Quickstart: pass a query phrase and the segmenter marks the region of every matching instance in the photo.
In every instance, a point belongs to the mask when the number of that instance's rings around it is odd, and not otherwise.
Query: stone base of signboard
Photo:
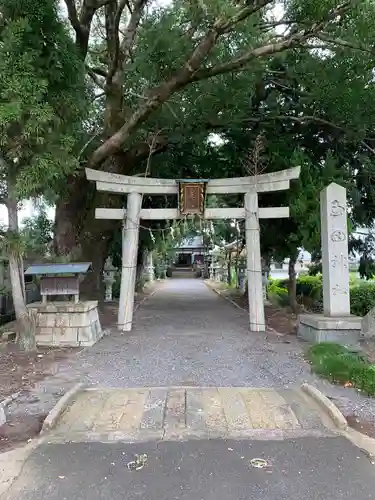
[[[84,301],[77,303],[59,301],[45,304],[40,302],[29,304],[28,308],[31,313],[35,315],[37,325],[36,328],[36,337],[37,345],[42,346],[69,346],[74,347],[91,346],[97,342],[103,335],[98,313],[98,301]]]
[[[298,322],[297,335],[304,340],[313,343],[331,342],[346,345],[355,345],[359,342],[361,335],[362,318],[357,316],[335,317],[329,317],[317,314],[301,314],[298,318]]]

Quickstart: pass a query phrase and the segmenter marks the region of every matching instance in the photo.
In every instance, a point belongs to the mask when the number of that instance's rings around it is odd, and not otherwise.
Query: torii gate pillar
[[[265,331],[265,322],[263,292],[262,271],[261,260],[260,239],[259,216],[258,195],[256,191],[249,191],[244,195],[245,218],[246,247],[248,292],[249,312],[249,322],[250,330],[256,332],[261,332]]]
[[[132,324],[134,304],[134,299],[136,276],[139,235],[140,214],[142,202],[142,194],[135,192],[130,192],[127,197],[127,212],[126,221],[123,226],[122,233],[122,262],[121,283],[119,304],[118,317],[118,328],[123,331],[130,331],[132,328]]]

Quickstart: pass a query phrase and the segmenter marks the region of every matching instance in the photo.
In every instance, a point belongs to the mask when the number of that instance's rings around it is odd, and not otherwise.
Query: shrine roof
[[[37,264],[29,266],[26,270],[25,275],[53,275],[76,274],[85,274],[91,267],[91,262],[86,262],[84,263],[71,263],[41,264]]]

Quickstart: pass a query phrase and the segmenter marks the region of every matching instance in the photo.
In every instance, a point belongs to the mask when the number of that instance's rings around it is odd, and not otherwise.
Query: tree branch
[[[195,72],[191,77],[190,82],[195,82],[210,78],[218,75],[245,69],[247,63],[254,59],[268,56],[285,51],[293,47],[298,47],[301,43],[302,38],[293,37],[289,37],[279,42],[272,43],[253,49],[234,59],[225,63],[219,64],[215,66],[204,68]]]
[[[90,70],[98,75],[103,77],[105,78],[107,77],[107,73],[105,69],[104,68],[96,67],[90,67]]]
[[[252,2],[251,1],[252,5],[248,5],[244,7],[237,13],[229,19],[225,20],[218,18],[214,24],[214,28],[217,28],[223,33],[227,31],[233,27],[257,12],[269,4],[273,3],[273,0],[256,0]]]
[[[127,0],[121,0],[118,6],[114,21],[115,39],[114,55],[113,56],[111,67],[108,73],[107,82],[111,81],[116,72],[122,65],[125,58],[130,56],[131,49],[133,45],[138,27],[148,0],[136,0],[132,11]],[[121,16],[126,5],[127,6],[131,15],[127,26],[123,34],[123,39],[121,45],[119,37]]]
[[[255,58],[264,57],[290,49],[297,47],[306,42],[309,38],[317,37],[317,33],[323,29],[331,20],[344,13],[351,6],[351,1],[349,0],[330,11],[325,18],[302,30],[296,32],[297,26],[292,30],[291,34],[278,41],[250,50],[241,56],[225,63],[196,71],[190,81],[194,82],[206,79],[211,77],[230,72],[243,70],[248,62]]]
[[[151,114],[169,99],[172,94],[180,90],[190,83],[202,80],[220,74],[242,70],[249,61],[256,58],[264,57],[296,47],[300,46],[310,40],[326,27],[330,20],[337,19],[337,16],[342,15],[351,4],[351,0],[347,1],[328,12],[325,18],[316,22],[309,27],[302,29],[296,28],[291,30],[290,34],[282,39],[251,50],[233,60],[212,67],[200,69],[203,62],[209,54],[220,36],[228,31],[237,23],[242,21],[268,4],[271,0],[255,0],[252,5],[241,8],[237,14],[229,19],[218,17],[202,38],[184,65],[167,81],[152,89],[147,92],[147,100],[138,107],[125,123],[94,152],[90,159],[90,166],[95,166],[103,162],[105,158],[115,153],[138,127],[147,120]]]
[[[76,8],[75,0],[64,0],[68,11],[68,17],[76,35],[76,45],[83,59],[86,57],[88,49],[88,44],[92,20],[94,15],[97,10],[107,4],[116,1],[114,0],[83,0],[79,17]]]
[[[320,33],[316,35],[316,38],[331,45],[340,46],[353,50],[357,50],[368,53],[372,55],[374,55],[375,54],[375,50],[374,49],[370,49],[362,44],[360,43],[356,43],[354,44],[345,40],[343,40],[339,38],[333,38],[329,36],[324,33]]]
[[[88,75],[98,87],[105,91],[105,81],[100,79],[100,78],[96,72],[90,67],[87,64],[86,66],[86,70]]]
[[[72,26],[76,33],[76,37],[79,37],[78,33],[81,32],[81,26],[78,17],[75,2],[75,0],[65,0],[66,8],[67,6],[68,16],[69,20]]]

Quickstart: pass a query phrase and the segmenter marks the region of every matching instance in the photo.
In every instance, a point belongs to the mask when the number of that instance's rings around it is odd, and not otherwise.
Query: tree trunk
[[[35,334],[36,326],[35,319],[30,316],[26,305],[24,288],[23,283],[23,264],[19,249],[17,247],[17,241],[9,242],[9,249],[8,253],[9,263],[9,268],[13,302],[18,328],[18,343],[21,349],[27,351],[32,351],[36,349],[36,338]],[[14,239],[19,235],[18,220],[18,214],[17,199],[14,193],[13,187],[10,181],[8,183],[8,195],[7,204],[9,223],[8,234],[9,240]]]
[[[95,192],[95,184],[88,182],[82,173],[80,178],[73,181],[68,190],[56,205],[54,239],[54,248],[57,255],[67,257],[72,261],[91,262],[92,270],[83,280],[80,289],[82,296],[92,299],[97,299],[101,297],[102,287],[102,272],[105,261],[108,256],[109,246],[116,228],[121,226],[121,221],[95,220],[95,208],[102,206],[121,208],[124,204],[122,196]]]
[[[297,259],[298,253],[292,253],[289,259],[288,272],[289,276],[288,285],[288,290],[289,304],[292,309],[294,313],[297,313],[298,307],[297,300],[296,285],[296,275],[295,266]]]
[[[114,222],[117,221],[105,221],[110,223],[104,232],[98,236],[97,233],[93,231],[87,239],[87,242],[82,242],[81,247],[81,260],[87,262],[91,262],[92,266],[92,270],[85,277],[80,286],[80,295],[83,299],[90,300],[99,300],[104,296],[103,271],[104,265],[109,253],[109,249],[113,236],[114,231],[116,230]]]

